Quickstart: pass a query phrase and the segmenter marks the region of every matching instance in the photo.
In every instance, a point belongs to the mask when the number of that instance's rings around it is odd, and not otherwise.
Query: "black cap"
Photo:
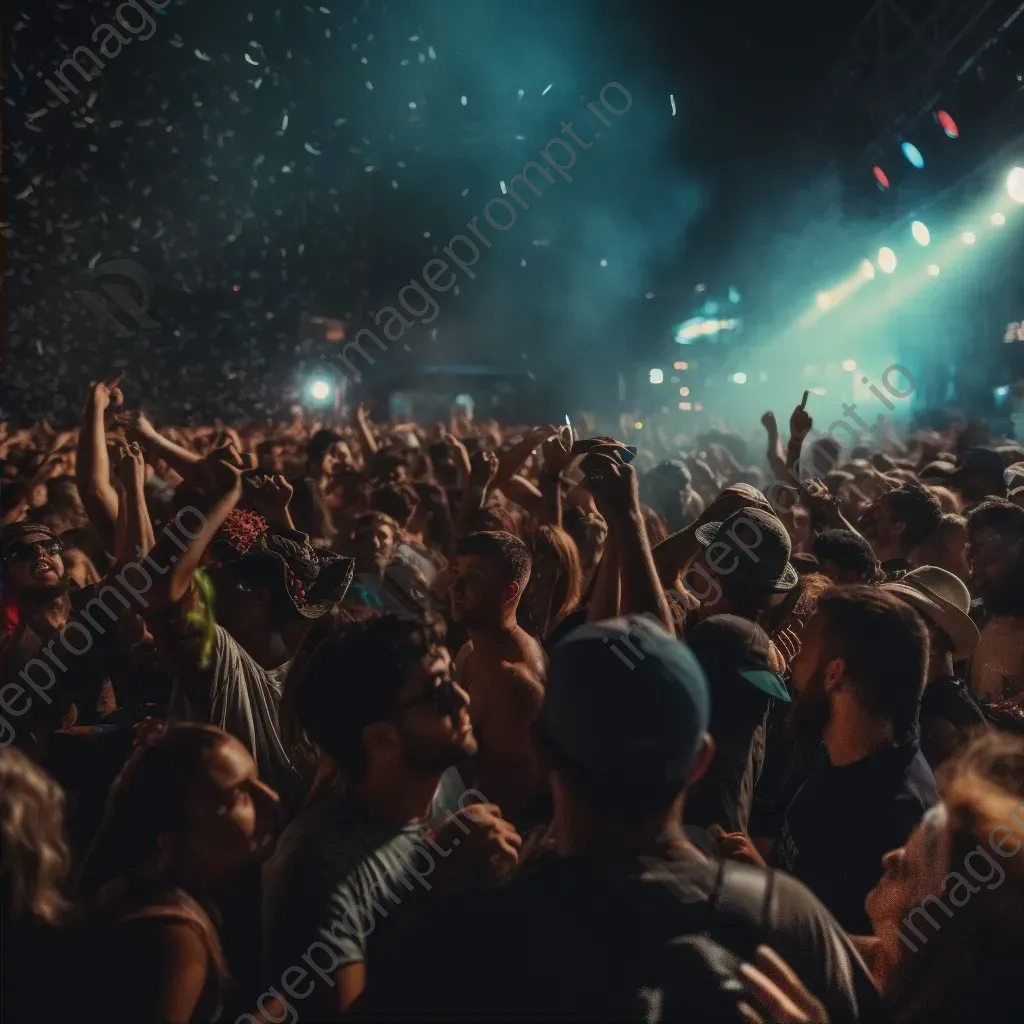
[[[708,550],[708,562],[720,577],[729,577],[755,592],[766,594],[787,592],[797,585],[799,577],[790,560],[792,546],[784,524],[772,512],[756,508],[740,509],[721,523],[707,523],[697,529],[695,536],[699,543]]]
[[[750,620],[735,615],[717,615],[704,620],[687,632],[686,639],[709,679],[716,680],[734,678],[738,685],[750,684],[768,695],[789,703],[792,698],[781,679],[769,666],[770,639],[763,629]]]
[[[543,739],[593,783],[635,787],[681,784],[688,780],[710,719],[709,691],[704,673],[692,651],[662,627],[645,618],[632,616],[579,627],[557,644],[552,652],[544,703],[537,727]]]

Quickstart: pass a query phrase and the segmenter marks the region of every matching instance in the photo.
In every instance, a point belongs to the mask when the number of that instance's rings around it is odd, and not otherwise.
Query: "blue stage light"
[[[909,142],[904,142],[901,147],[904,155],[908,161],[916,168],[920,169],[924,167],[924,159],[918,148],[913,144]]]

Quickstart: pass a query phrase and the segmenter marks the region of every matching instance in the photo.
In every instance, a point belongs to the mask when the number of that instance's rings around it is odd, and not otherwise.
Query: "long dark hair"
[[[205,754],[224,742],[228,734],[214,726],[196,723],[177,723],[169,726],[151,742],[134,750],[111,787],[102,824],[82,866],[78,887],[81,897],[91,898],[113,879],[140,875],[158,851],[161,834],[182,830],[185,823],[189,798]]]

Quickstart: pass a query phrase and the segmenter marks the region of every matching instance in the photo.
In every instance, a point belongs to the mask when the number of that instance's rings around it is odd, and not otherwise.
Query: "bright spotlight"
[[[1011,198],[1018,203],[1024,203],[1024,167],[1014,167],[1008,174],[1007,183],[1007,190]]]
[[[643,429],[643,422],[639,420],[634,422],[634,428],[638,431]]]
[[[969,245],[974,245],[977,240],[975,233],[970,231],[966,231],[961,236],[964,244]]]
[[[993,226],[999,227],[1004,226],[1006,222],[1006,218],[1004,214],[997,211],[991,215],[990,219]]]
[[[317,401],[324,401],[329,397],[331,390],[329,382],[319,379],[312,382],[309,389],[311,397]]]
[[[690,395],[690,389],[684,386],[679,389],[679,393],[681,397],[686,397]]]
[[[890,274],[894,272],[898,261],[895,253],[890,247],[884,247],[879,250],[878,259],[879,268],[885,273]]]
[[[734,383],[739,384],[745,384],[747,380],[747,375],[742,372],[738,372],[733,375],[732,379]]]
[[[911,165],[918,169],[924,168],[924,159],[920,151],[915,145],[908,141],[903,143],[901,147],[903,154]]]
[[[932,277],[938,277],[941,271],[939,266],[936,264],[932,264],[927,267],[927,274]]]
[[[654,368],[650,370],[649,377],[649,382],[652,384],[661,384],[664,380],[664,373],[662,369],[658,368]]]
[[[844,371],[849,372],[854,372],[857,368],[857,364],[855,360],[851,359],[848,359],[843,362],[842,367]]]
[[[826,292],[819,292],[816,298],[817,305],[820,310],[825,311],[829,310],[833,306],[833,301],[830,295]]]
[[[948,137],[952,139],[958,139],[960,134],[957,124],[949,113],[941,109],[936,115],[938,123]]]
[[[916,242],[923,246],[927,246],[930,242],[930,232],[926,225],[921,221],[914,221],[912,225],[912,234]]]
[[[865,280],[873,280],[875,276],[875,270],[874,266],[870,260],[865,259],[861,262],[860,269],[860,276]]]

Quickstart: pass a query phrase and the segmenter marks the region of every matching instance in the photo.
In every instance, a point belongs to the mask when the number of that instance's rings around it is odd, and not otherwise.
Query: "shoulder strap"
[[[720,944],[744,957],[753,956],[757,946],[768,939],[768,924],[774,889],[774,873],[773,869],[761,870],[725,860],[720,863],[716,884],[709,903],[709,916],[707,930],[709,936]]]

